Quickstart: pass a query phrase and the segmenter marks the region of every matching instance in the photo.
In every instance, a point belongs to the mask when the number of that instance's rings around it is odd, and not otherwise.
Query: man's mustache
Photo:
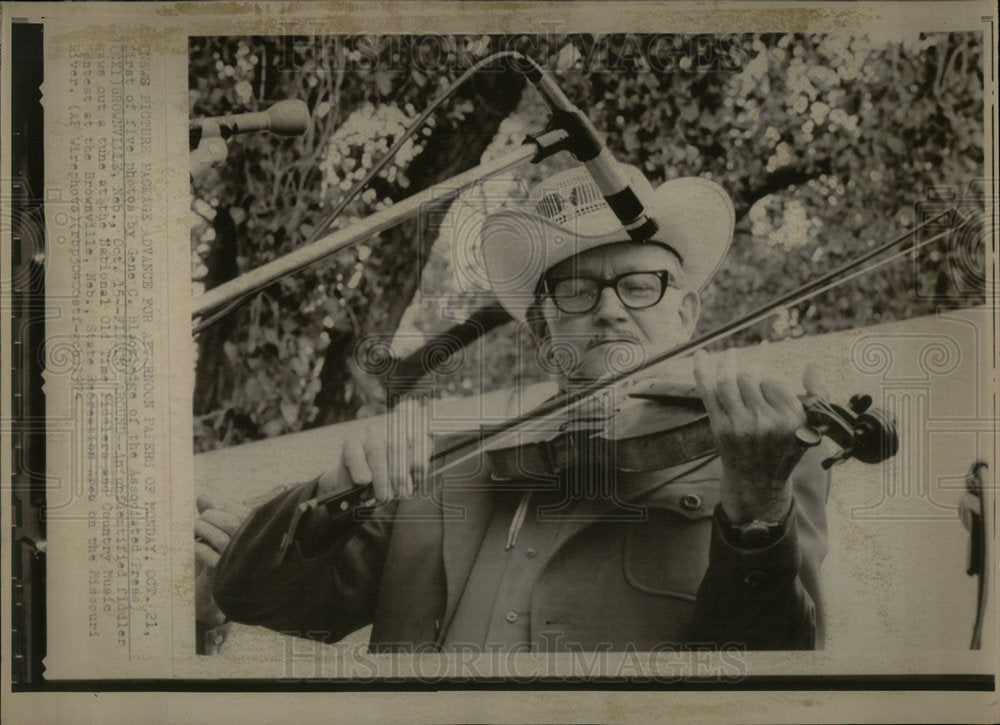
[[[638,336],[633,333],[627,332],[604,334],[593,337],[587,342],[586,351],[588,352],[592,349],[601,345],[612,344],[626,344],[641,345],[642,343]]]

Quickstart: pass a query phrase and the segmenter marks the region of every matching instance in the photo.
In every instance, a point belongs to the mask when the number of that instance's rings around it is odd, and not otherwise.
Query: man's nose
[[[614,322],[619,322],[625,320],[628,316],[627,309],[619,298],[614,288],[609,286],[601,290],[597,305],[593,310],[593,314],[595,321]]]

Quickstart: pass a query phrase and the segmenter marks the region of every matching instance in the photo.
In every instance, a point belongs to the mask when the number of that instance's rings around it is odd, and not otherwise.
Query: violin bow
[[[953,231],[955,219],[965,220],[954,207],[943,211],[902,234],[829,272],[793,290],[737,319],[662,353],[653,356],[634,368],[585,385],[581,385],[556,397],[534,410],[490,427],[485,427],[481,432],[461,439],[434,454],[430,460],[440,459],[481,441],[514,430],[531,421],[548,418],[567,412],[601,391],[635,378],[639,373],[685,354],[693,353],[709,345],[745,329],[765,319],[779,309],[797,305],[856,277],[868,273],[936,241]],[[951,222],[947,228],[867,267],[862,267],[866,262],[898,245],[924,228],[946,218]]]
[[[476,433],[465,436],[435,452],[430,458],[431,463],[489,440],[503,441],[515,437],[530,424],[543,424],[586,404],[598,393],[614,386],[634,380],[639,373],[685,354],[694,352],[762,321],[779,309],[799,304],[854,278],[872,271],[938,240],[954,230],[956,220],[966,221],[956,208],[949,208],[833,270],[793,290],[737,319],[662,353],[653,356],[634,368],[562,393],[538,408],[493,426],[486,426]],[[283,537],[280,549],[284,553],[293,540],[300,518],[308,511],[322,506],[338,508],[333,516],[349,515],[356,507],[371,509],[375,504],[371,485],[327,493],[302,502],[296,509],[288,530]],[[947,217],[949,223],[945,229],[868,266],[863,266],[866,262],[895,247],[926,227],[941,221]],[[435,469],[433,475],[440,475],[464,463],[479,453],[474,449]]]

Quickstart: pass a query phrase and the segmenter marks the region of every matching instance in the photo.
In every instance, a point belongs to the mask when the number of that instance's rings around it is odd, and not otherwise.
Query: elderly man
[[[213,595],[230,619],[333,642],[370,623],[372,650],[593,650],[660,650],[707,644],[754,649],[807,649],[822,645],[822,620],[819,569],[826,547],[825,503],[829,485],[815,454],[799,445],[794,432],[806,422],[796,392],[775,381],[760,379],[700,356],[694,369],[719,453],[650,472],[596,471],[580,460],[555,480],[525,472],[516,480],[495,480],[481,456],[440,477],[430,472],[423,443],[373,428],[366,438],[344,444],[340,469],[287,491],[257,509],[239,528],[209,510],[199,522],[201,537],[223,553],[220,561],[206,544],[199,545],[203,562],[217,565]],[[635,187],[660,229],[647,243],[632,242],[582,167],[553,176],[534,190],[528,200],[488,216],[481,231],[482,256],[495,293],[513,316],[531,326],[564,388],[602,378],[689,339],[699,318],[699,294],[729,247],[734,219],[731,201],[719,186],[703,178],[676,178],[654,189],[636,169],[629,169]],[[282,554],[280,542],[299,503],[328,491],[371,483],[379,505],[369,518],[337,517],[321,509],[305,514],[289,549]],[[579,478],[611,480],[610,495],[580,484]]]

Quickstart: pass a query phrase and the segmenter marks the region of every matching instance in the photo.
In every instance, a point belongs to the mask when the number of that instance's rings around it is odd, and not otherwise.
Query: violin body
[[[487,445],[485,450],[493,481],[539,479],[550,480],[575,466],[592,466],[596,469],[628,473],[652,471],[680,464],[715,453],[715,445],[705,408],[692,387],[660,381],[648,381],[611,404],[607,398],[591,407],[597,409],[597,413],[579,412],[570,420],[554,421],[544,429],[522,432],[514,445]]]
[[[524,420],[514,434],[508,433],[497,444],[487,429],[466,438],[448,452],[478,442],[487,458],[493,482],[516,482],[519,488],[534,482],[551,488],[569,471],[597,471],[635,473],[658,470],[712,455],[717,449],[706,410],[694,387],[656,379],[636,381],[623,389],[611,387],[587,399],[569,414]],[[795,433],[803,449],[817,445],[827,436],[841,449],[822,463],[825,469],[854,457],[865,463],[878,463],[896,454],[899,445],[893,417],[872,407],[870,395],[854,395],[845,409],[815,396],[799,396],[808,422]],[[302,514],[323,505],[335,517],[352,515],[359,510],[372,510],[376,505],[371,485],[334,492],[305,501],[298,506],[280,546],[283,554],[289,547]],[[467,454],[435,471],[439,475],[452,465],[468,460]]]
[[[594,399],[586,409],[576,411],[572,418],[548,421],[548,425],[521,431],[513,445],[509,441],[505,445],[489,444],[484,447],[494,481],[552,480],[573,467],[629,473],[645,472],[682,464],[716,453],[716,445],[706,410],[694,387],[653,379],[638,382],[615,400],[610,392]],[[877,463],[896,454],[898,443],[894,421],[884,413],[871,407],[870,396],[854,395],[848,408],[831,404],[815,396],[800,396],[808,423],[796,434],[803,447],[818,445],[826,435],[840,447],[840,452],[822,462],[825,468],[852,457],[866,463]]]

